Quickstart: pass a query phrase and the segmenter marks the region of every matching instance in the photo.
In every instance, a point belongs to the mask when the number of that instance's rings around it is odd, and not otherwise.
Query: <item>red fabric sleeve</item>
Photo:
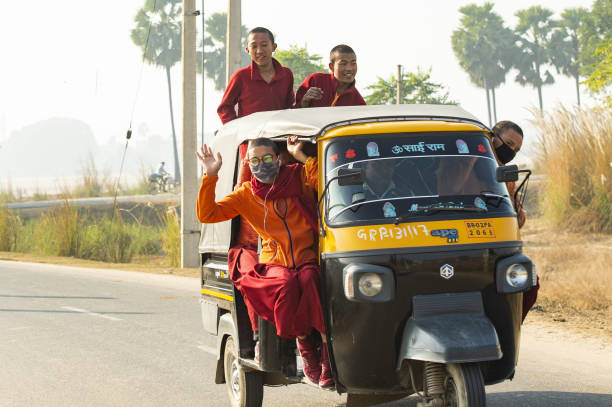
[[[310,81],[312,77],[312,74],[307,77],[299,87],[297,91],[296,96],[295,107],[298,108],[302,108],[301,103],[304,96],[307,91],[310,87],[311,86]]]
[[[238,73],[237,73],[232,76],[223,96],[222,100],[217,110],[217,112],[223,124],[228,122],[237,118],[237,116],[235,107],[238,102],[241,91],[241,85]]]
[[[294,81],[294,77],[292,71],[288,68],[286,68],[288,72],[289,80],[289,88],[287,94],[287,99],[286,99],[284,108],[286,109],[293,108],[294,106],[295,98],[295,94],[293,89]]]

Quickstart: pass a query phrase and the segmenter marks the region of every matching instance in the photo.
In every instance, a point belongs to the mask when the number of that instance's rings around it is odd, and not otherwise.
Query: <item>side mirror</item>
[[[517,181],[518,179],[519,170],[517,165],[510,165],[506,166],[497,167],[496,172],[496,178],[497,182],[510,182]]]
[[[362,168],[342,168],[338,170],[337,178],[339,186],[357,185],[361,185],[364,181],[363,172]]]

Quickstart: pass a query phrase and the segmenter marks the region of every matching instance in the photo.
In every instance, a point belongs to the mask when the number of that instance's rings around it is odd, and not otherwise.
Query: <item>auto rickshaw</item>
[[[486,406],[485,386],[513,378],[518,358],[523,293],[536,284],[536,266],[523,254],[516,213],[504,181],[518,180],[517,166],[499,167],[491,142],[491,130],[462,108],[449,105],[390,105],[298,109],[257,113],[229,122],[218,131],[211,146],[222,154],[224,165],[215,190],[218,198],[231,192],[237,178],[239,144],[261,136],[282,142],[291,134],[310,142],[311,155],[317,154],[319,169],[319,257],[321,272],[321,296],[328,339],[328,350],[337,392],[348,393],[347,406],[372,405],[417,394],[420,406]],[[227,254],[240,224],[235,220],[201,226],[201,307],[205,331],[217,336],[216,383],[226,383],[231,406],[261,406],[264,386],[300,383],[296,342],[278,338],[274,325],[260,319],[260,360],[253,358],[254,343],[244,300],[228,278]]]

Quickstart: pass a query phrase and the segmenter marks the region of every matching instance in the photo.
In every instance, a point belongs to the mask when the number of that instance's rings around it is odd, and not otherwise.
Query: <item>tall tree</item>
[[[227,13],[214,13],[206,19],[205,29],[206,33],[203,43],[204,47],[205,71],[207,77],[213,80],[217,91],[224,91],[226,86],[226,41],[227,19]],[[251,64],[251,59],[244,49],[241,54],[242,67]],[[245,43],[248,32],[247,26],[242,26],[242,42]],[[198,71],[202,72],[201,62],[202,61],[198,60]]]
[[[171,76],[170,72],[172,67],[181,60],[181,52],[182,0],[145,0],[144,6],[138,12],[135,18],[136,27],[131,30],[131,40],[142,49],[144,60],[149,64],[163,68],[166,74],[168,90],[170,114],[174,153],[174,177],[180,183],[180,173],[176,133],[175,129],[172,96]]]
[[[460,22],[461,26],[453,32],[451,39],[452,47],[461,67],[468,73],[471,82],[475,85],[485,89],[490,124],[492,124],[491,115],[492,109],[495,122],[497,116],[495,98],[495,89],[505,82],[507,72],[511,69],[513,60],[516,56],[515,36],[512,30],[505,26],[502,17],[493,11],[493,4],[488,2],[481,6],[474,4],[467,5],[459,9],[462,15]],[[491,104],[490,93],[493,100],[493,110]]]
[[[518,57],[515,65],[519,72],[516,77],[516,81],[522,85],[530,85],[538,90],[539,104],[541,110],[543,110],[542,85],[554,83],[554,77],[546,67],[551,61],[551,57],[550,46],[552,34],[557,23],[551,18],[553,14],[551,10],[537,6],[533,6],[527,9],[517,11],[516,14],[519,20],[518,24],[515,30],[518,35],[517,42],[521,52]]]
[[[579,58],[583,43],[582,28],[589,13],[587,9],[583,8],[566,9],[561,15],[561,19],[558,23],[558,27],[554,32],[551,38],[550,50],[551,54],[551,62],[556,67],[557,72],[574,78],[576,87],[577,99],[577,104],[580,105],[580,82],[579,78],[580,72],[580,62]]]
[[[423,71],[419,68],[417,73],[402,73],[401,90],[402,99],[401,104],[455,104],[457,103],[449,99],[448,92],[444,92],[444,85],[431,81],[431,67],[428,71]],[[367,104],[395,104],[397,101],[396,88],[397,90],[397,76],[391,76],[388,80],[378,77],[377,82],[366,87],[367,90],[371,90],[373,92],[365,98]]]
[[[292,44],[288,50],[281,50],[277,49],[275,58],[283,65],[288,67],[292,70],[294,77],[294,90],[296,91],[305,78],[311,74],[317,72],[325,72],[329,69],[322,64],[322,57],[317,54],[309,54],[306,47],[300,47]]]
[[[588,86],[590,91],[596,94],[602,94],[607,103],[612,105],[612,98],[609,94],[609,88],[611,84],[612,34],[612,0],[595,0],[582,28],[584,46],[581,51],[580,55],[581,69],[581,74],[588,78],[585,82]]]

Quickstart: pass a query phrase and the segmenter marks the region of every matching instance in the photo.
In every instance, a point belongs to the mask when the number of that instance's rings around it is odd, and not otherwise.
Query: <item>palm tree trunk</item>
[[[492,97],[493,113],[493,118],[495,123],[497,123],[497,118],[496,103],[495,88],[491,88]]]
[[[579,77],[577,74],[575,77],[576,86],[577,98],[577,102],[578,106],[581,106],[580,96],[579,81]]]
[[[174,159],[174,175],[175,181],[179,184],[181,183],[181,179],[178,154],[177,141],[175,129],[172,98],[171,91],[171,84],[170,67],[166,67],[166,72],[168,88],[171,125],[173,141]]]
[[[541,85],[537,87],[538,91],[539,102],[540,110],[542,113],[543,111],[543,106],[542,91],[542,87]]]
[[[489,93],[489,89],[485,79],[485,87],[487,102],[488,114],[489,124],[490,128],[492,126],[491,117],[491,105]]]

